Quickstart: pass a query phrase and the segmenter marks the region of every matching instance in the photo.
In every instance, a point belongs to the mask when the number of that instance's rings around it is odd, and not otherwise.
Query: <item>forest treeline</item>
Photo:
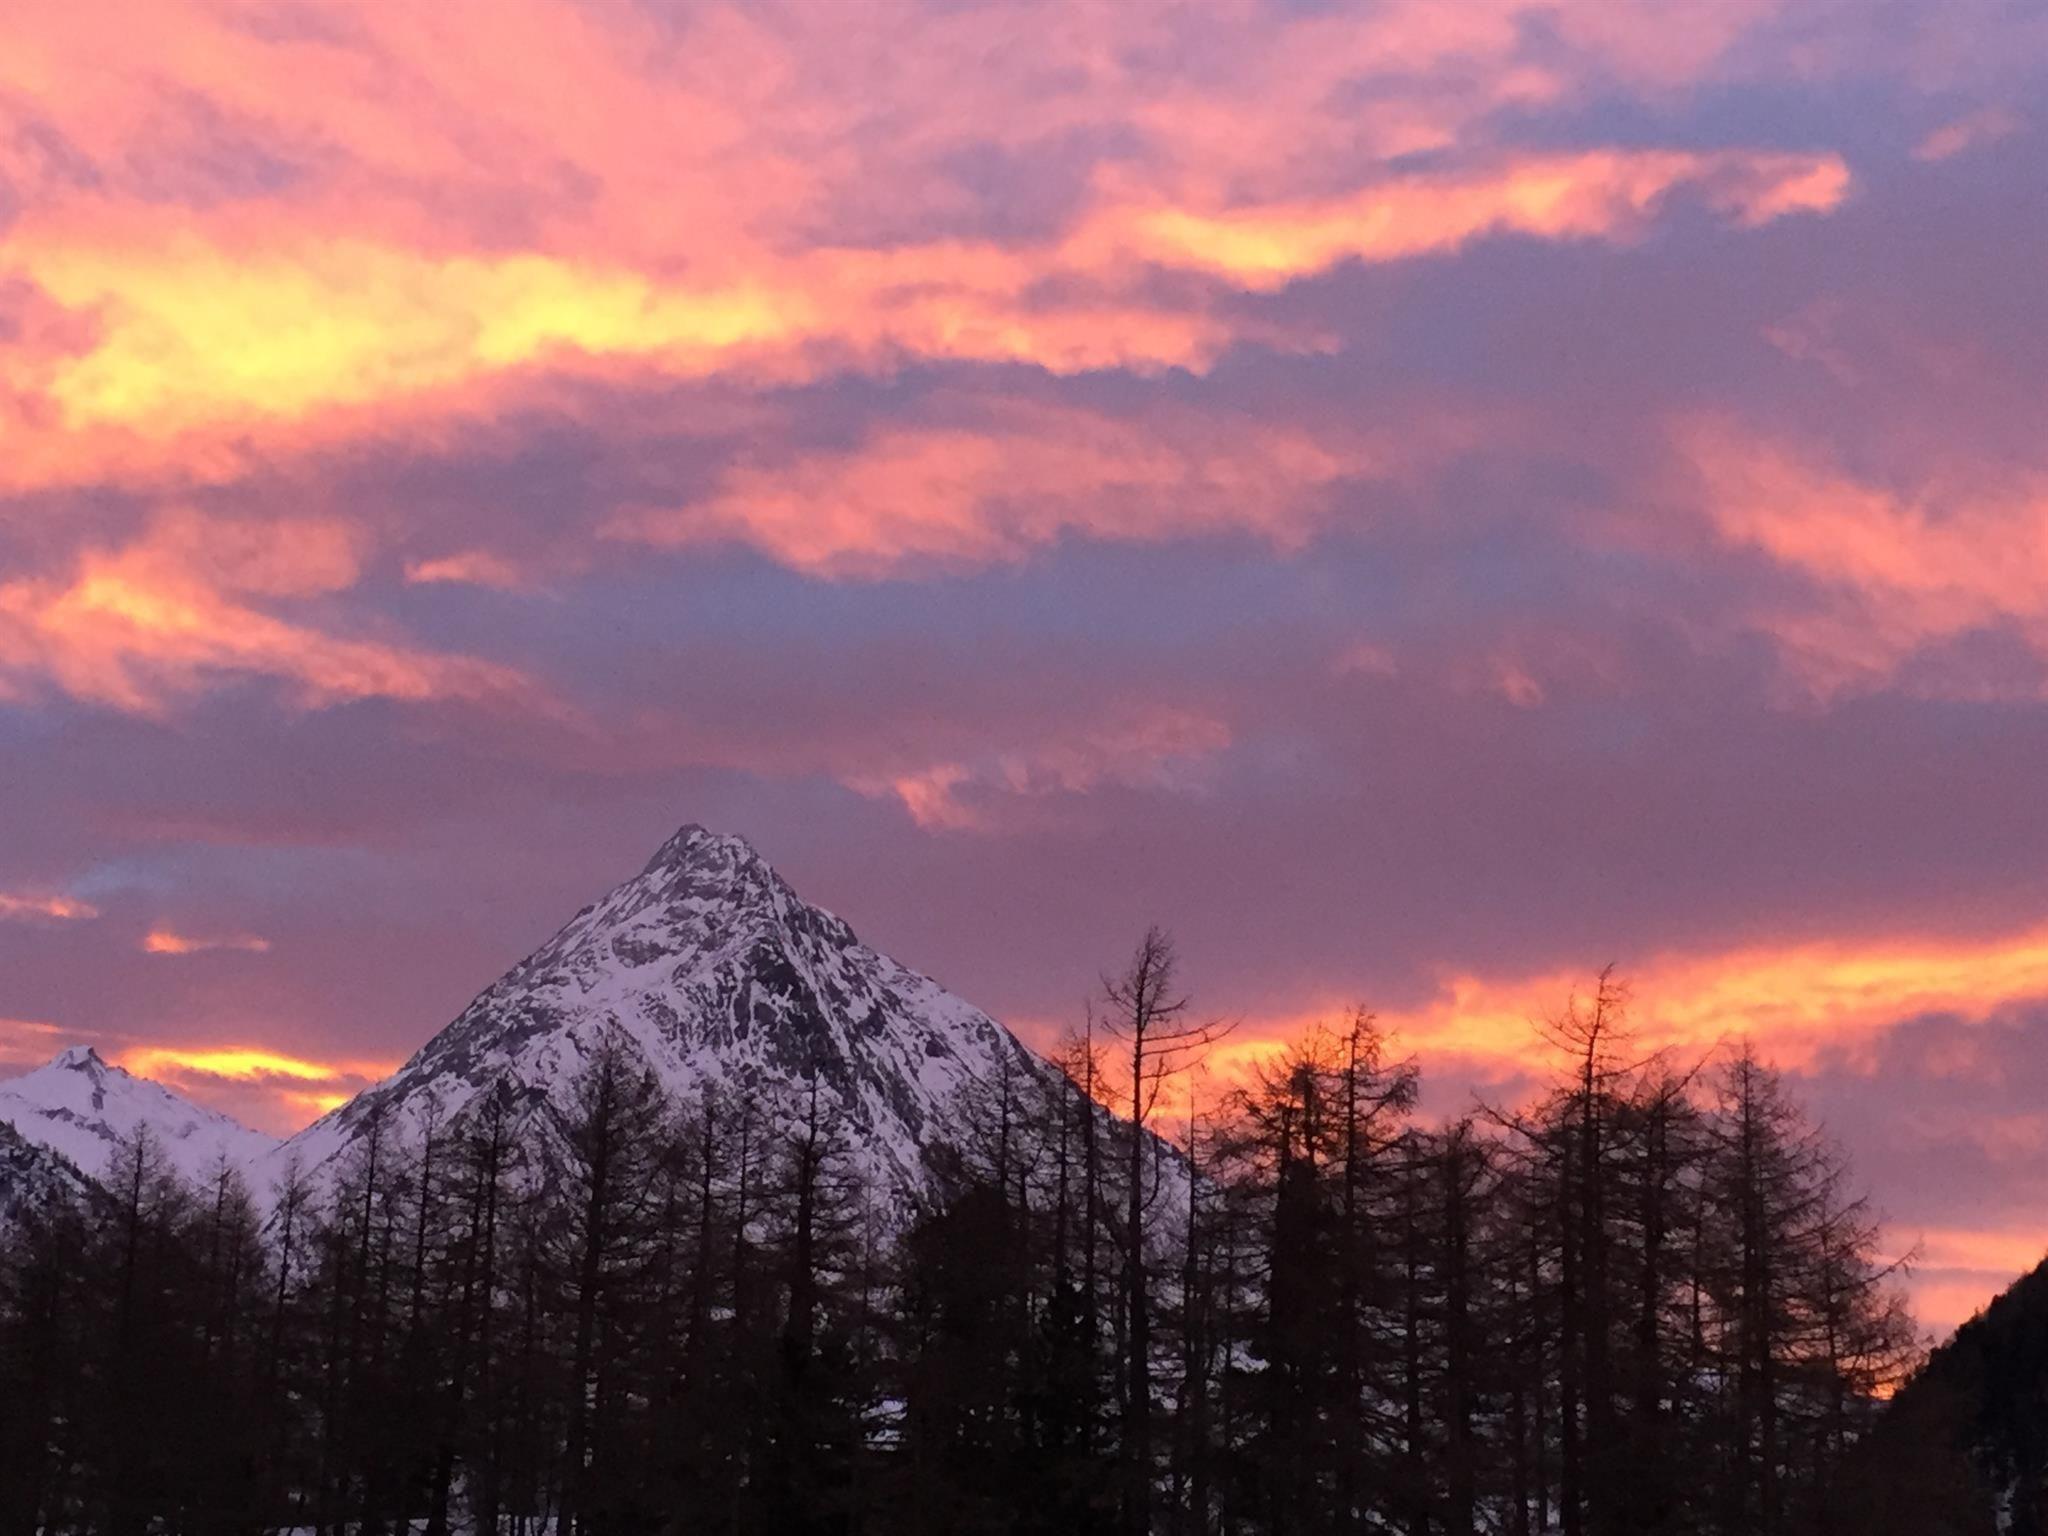
[[[1610,977],[1540,1031],[1551,1079],[1527,1104],[1440,1124],[1416,1116],[1417,1074],[1363,1016],[1311,1033],[1190,1119],[1158,1097],[1210,1040],[1175,989],[1172,945],[1155,931],[1108,987],[1102,1018],[1045,1073],[985,1084],[970,1138],[939,1151],[932,1198],[907,1215],[859,1177],[848,1134],[803,1088],[779,1117],[732,1093],[671,1100],[622,1045],[600,1050],[559,1103],[559,1139],[538,1138],[509,1088],[409,1145],[373,1135],[345,1173],[318,1189],[293,1176],[260,1208],[232,1170],[185,1188],[146,1137],[123,1149],[98,1195],[32,1207],[0,1243],[0,1536],[40,1533],[689,1533],[1117,1536],[1335,1533],[1769,1536],[1887,1528],[1856,1449],[1915,1348],[1870,1212],[1777,1076],[1746,1051],[1701,1064],[1637,1052]]]

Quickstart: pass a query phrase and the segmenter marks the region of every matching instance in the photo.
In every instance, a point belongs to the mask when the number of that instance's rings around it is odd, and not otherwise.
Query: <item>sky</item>
[[[649,0],[26,0],[0,62],[0,1074],[79,1041],[272,1131],[288,1131],[386,1071],[685,820],[746,834],[797,887],[879,946],[1048,1044],[1152,920],[1172,928],[1198,1005],[1239,1021],[1239,1053],[1363,1003],[1424,1063],[1437,1109],[1523,1092],[1542,1064],[1531,1025],[1615,962],[1642,1039],[1688,1061],[1752,1036],[1848,1151],[1913,1272],[1922,1319],[1953,1324],[2048,1247],[2048,114],[2048,7],[2039,0],[759,0],[745,6]]]

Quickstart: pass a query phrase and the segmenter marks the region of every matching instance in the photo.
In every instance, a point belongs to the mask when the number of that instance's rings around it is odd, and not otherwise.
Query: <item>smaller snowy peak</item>
[[[0,1082],[0,1120],[28,1142],[50,1150],[91,1175],[103,1173],[116,1148],[146,1126],[158,1141],[172,1167],[187,1181],[208,1179],[224,1154],[237,1169],[252,1170],[276,1145],[275,1139],[190,1101],[163,1086],[105,1061],[92,1046],[73,1046],[26,1075]]]

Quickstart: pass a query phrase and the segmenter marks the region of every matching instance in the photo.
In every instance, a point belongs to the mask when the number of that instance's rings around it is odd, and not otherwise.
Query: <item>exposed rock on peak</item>
[[[0,1225],[6,1225],[30,1207],[82,1195],[92,1187],[89,1180],[72,1162],[50,1148],[26,1138],[10,1124],[0,1120]]]

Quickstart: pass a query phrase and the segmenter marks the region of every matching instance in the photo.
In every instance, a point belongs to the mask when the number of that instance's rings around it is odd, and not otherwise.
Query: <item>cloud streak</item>
[[[979,832],[1017,829],[1017,810],[1057,796],[1081,796],[1106,786],[1198,792],[1210,761],[1230,745],[1230,729],[1220,720],[1181,710],[1140,704],[1087,730],[1023,746],[1001,747],[969,760],[947,760],[885,777],[850,776],[847,785],[867,796],[894,796],[917,826],[930,831]]]
[[[167,956],[184,956],[212,951],[239,951],[253,953],[266,953],[271,947],[267,939],[252,935],[191,936],[163,928],[155,928],[141,939],[140,947],[145,954]]]
[[[88,920],[98,916],[98,910],[90,904],[69,896],[0,891],[0,920],[29,921],[39,920],[65,922]]]

